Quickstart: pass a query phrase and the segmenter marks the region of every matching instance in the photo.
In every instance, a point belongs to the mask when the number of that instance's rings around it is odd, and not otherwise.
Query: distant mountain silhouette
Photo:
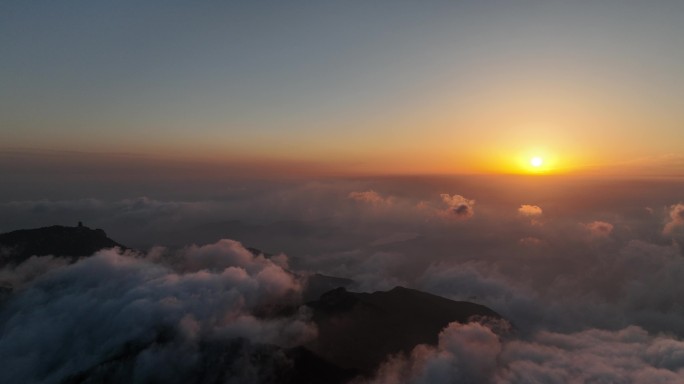
[[[347,288],[355,282],[350,279],[325,275],[317,273],[312,275],[311,275],[306,278],[306,283],[302,295],[302,299],[306,302],[315,300],[321,297],[325,293],[338,288]]]
[[[313,320],[319,328],[318,339],[308,344],[292,348],[285,348],[270,344],[257,343],[243,338],[207,340],[198,342],[195,352],[200,363],[182,382],[203,383],[241,382],[246,367],[250,367],[249,382],[284,384],[341,384],[351,382],[358,376],[371,376],[377,368],[393,354],[410,351],[418,344],[436,344],[441,330],[453,321],[466,322],[476,317],[501,318],[497,313],[486,307],[472,303],[455,301],[411,289],[398,287],[386,292],[356,293],[340,288],[326,293],[317,301],[306,304],[313,310]],[[104,359],[64,380],[63,383],[76,384],[107,382],[131,382],[138,358],[151,349],[178,342],[179,333],[171,329],[160,329],[156,336],[145,340],[132,340],[122,344]]]
[[[325,359],[345,369],[355,369],[369,375],[391,354],[402,352],[408,353],[418,344],[437,344],[440,331],[453,321],[464,323],[473,317],[501,319],[499,314],[484,306],[468,302],[455,301],[416,290],[398,287],[386,292],[356,293],[339,288],[325,294],[318,300],[307,304],[313,311],[313,321],[317,324],[319,332],[317,339],[306,346]]]
[[[70,227],[56,225],[42,228],[18,230],[6,233],[0,234],[0,267],[11,263],[18,264],[33,256],[41,256],[50,255],[74,258],[78,257],[89,256],[102,249],[117,247],[127,249],[126,247],[109,238],[102,229],[93,229],[83,226]]]

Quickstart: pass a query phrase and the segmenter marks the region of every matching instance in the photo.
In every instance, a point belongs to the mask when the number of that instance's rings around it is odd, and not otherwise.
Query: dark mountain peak
[[[323,294],[320,299],[307,304],[313,311],[313,321],[318,325],[319,337],[308,346],[311,350],[340,367],[370,373],[390,354],[408,353],[418,344],[436,345],[440,331],[452,322],[465,323],[472,320],[484,321],[488,319],[498,320],[502,318],[498,313],[484,306],[468,302],[455,301],[428,293],[404,287],[396,287],[388,291],[381,291],[370,293],[361,293],[351,292],[341,287]]]
[[[310,302],[306,305],[320,313],[331,314],[339,312],[345,312],[352,309],[359,301],[359,298],[353,293],[348,291],[343,287],[338,287],[321,295],[319,300]]]
[[[304,283],[304,289],[302,293],[302,298],[304,302],[308,302],[317,300],[324,294],[334,291],[338,288],[342,288],[350,286],[355,282],[350,279],[339,277],[329,276],[318,273],[300,276]]]
[[[117,247],[124,249],[128,249],[108,237],[103,229],[92,229],[80,224],[74,227],[56,225],[32,229],[24,229],[0,234],[0,266],[11,263],[18,264],[33,256],[39,256],[52,255],[60,257],[78,257],[89,256],[102,249]]]
[[[337,297],[351,295],[352,293],[348,291],[345,287],[338,287],[336,288],[331,290],[321,295],[321,300],[325,300]]]
[[[263,256],[266,258],[270,258],[273,257],[273,254],[268,253],[256,248],[250,247],[245,247],[245,249],[251,253],[254,257]]]

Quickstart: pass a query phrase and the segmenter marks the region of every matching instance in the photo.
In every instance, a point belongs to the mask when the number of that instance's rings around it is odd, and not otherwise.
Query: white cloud
[[[203,342],[244,338],[253,342],[293,346],[315,337],[316,331],[303,312],[291,317],[263,318],[261,314],[292,302],[301,290],[298,280],[279,266],[262,257],[254,257],[237,242],[225,240],[203,247],[190,247],[175,255],[175,259],[156,258],[162,265],[149,259],[119,254],[114,250],[101,251],[94,255],[67,266],[60,264],[28,283],[0,308],[0,318],[3,334],[0,338],[0,382],[57,382],[102,363],[129,346],[133,359],[143,366],[152,356],[156,362],[145,375],[159,379],[165,375],[163,367],[174,366],[177,374],[171,382],[183,382],[184,374],[193,374],[200,362],[195,355]],[[38,262],[53,263],[52,258],[36,258],[17,266],[18,271],[27,270]],[[161,335],[169,341],[158,342]]]
[[[668,221],[663,229],[663,234],[667,235],[671,235],[678,229],[684,227],[684,204],[680,203],[670,206],[669,216],[670,220]]]
[[[594,221],[583,225],[588,230],[592,237],[599,238],[604,238],[610,236],[614,228],[613,224],[607,222],[601,221]]]
[[[369,191],[355,192],[350,192],[347,198],[357,201],[377,205],[387,204],[391,204],[391,197],[384,197],[378,193],[373,190],[367,190]]]
[[[412,384],[425,383],[491,383],[504,384],[543,383],[556,384],[598,382],[615,383],[619,382],[640,383],[681,383],[684,379],[684,342],[663,336],[651,335],[642,329],[634,326],[615,331],[592,329],[570,334],[540,332],[527,339],[503,339],[484,325],[477,323],[460,324],[452,323],[439,335],[439,344],[435,347],[421,345],[415,348],[408,357],[395,357],[383,365],[372,382],[386,384],[399,382]]]
[[[539,206],[534,205],[530,205],[524,204],[525,205],[521,205],[518,209],[518,213],[521,215],[529,217],[536,217],[541,216],[543,211],[542,210]]]
[[[443,213],[448,217],[455,217],[461,219],[467,219],[471,218],[474,214],[474,210],[475,200],[468,199],[460,195],[455,194],[453,195],[445,194],[441,194],[442,201],[449,207]]]

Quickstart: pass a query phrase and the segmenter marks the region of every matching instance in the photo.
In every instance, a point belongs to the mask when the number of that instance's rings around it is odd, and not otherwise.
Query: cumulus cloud
[[[448,207],[444,212],[447,216],[456,217],[460,219],[467,219],[471,218],[474,214],[474,208],[475,200],[468,199],[460,195],[441,194],[440,196],[442,200]]]
[[[543,212],[541,207],[534,205],[522,204],[518,209],[518,215],[529,219],[531,225],[537,226],[542,225],[541,217]]]
[[[684,352],[684,342],[657,335],[650,335],[639,327],[632,326],[616,331],[592,329],[572,334],[561,334],[549,332],[541,332],[528,341],[514,341],[505,344],[501,356],[503,368],[496,372],[495,382],[510,383],[547,382],[551,383],[590,382],[676,383],[684,380],[684,361],[681,357]]]
[[[496,334],[490,329],[479,323],[470,323],[466,324],[452,323],[440,333],[437,347],[422,345],[415,347],[408,358],[398,356],[390,360],[379,369],[377,377],[371,382],[381,384],[400,383],[444,383],[463,382],[484,383],[496,369],[496,358],[501,352],[501,345]]]
[[[255,257],[250,251],[245,248],[238,241],[227,239],[222,239],[215,243],[202,246],[192,245],[185,248],[180,254],[183,258],[175,263],[187,271],[195,272],[204,269],[216,271],[220,271],[230,266],[254,269],[254,268],[261,269],[266,264],[271,263],[261,255]]]
[[[663,229],[663,234],[667,235],[671,235],[678,229],[684,227],[684,204],[679,203],[674,205],[670,206],[669,216],[669,220]]]
[[[592,329],[570,334],[539,332],[526,340],[516,339],[503,339],[485,325],[478,323],[459,324],[451,323],[439,336],[439,344],[435,347],[419,345],[406,357],[399,356],[389,360],[379,371],[372,383],[502,383],[578,383],[582,382],[679,383],[684,379],[684,342],[659,335],[652,335],[640,328],[633,326],[615,331]]]
[[[533,205],[529,205],[523,204],[525,205],[521,205],[518,209],[518,213],[523,216],[530,217],[538,217],[542,215],[542,210],[539,206]]]
[[[607,222],[601,221],[595,221],[590,223],[584,224],[584,227],[588,230],[592,237],[600,238],[604,238],[609,236],[612,232],[614,227],[613,224]]]
[[[119,371],[132,364],[140,370],[135,372],[135,377],[145,377],[145,381],[185,382],[203,368],[199,355],[208,343],[228,343],[240,339],[252,342],[288,346],[298,345],[316,336],[316,331],[304,311],[289,317],[263,317],[270,307],[287,304],[301,289],[298,281],[289,273],[263,257],[255,257],[236,242],[227,240],[201,247],[190,247],[175,255],[169,263],[158,263],[146,258],[120,254],[115,250],[107,250],[69,265],[59,265],[26,285],[6,301],[0,310],[0,326],[3,331],[0,340],[1,382],[57,382],[108,364],[122,364]],[[16,269],[38,270],[37,259],[31,259]],[[158,367],[175,367],[173,375]],[[43,264],[55,262],[49,258],[41,258]],[[260,368],[250,364],[243,369],[255,370]]]
[[[384,197],[372,189],[367,191],[357,192],[350,192],[347,198],[357,201],[376,205],[389,204],[391,203],[391,197]]]
[[[0,286],[8,287],[14,290],[20,288],[34,279],[48,272],[65,266],[69,264],[69,260],[65,258],[59,258],[51,256],[45,256],[41,257],[33,256],[22,263],[15,266],[10,264],[0,270]]]

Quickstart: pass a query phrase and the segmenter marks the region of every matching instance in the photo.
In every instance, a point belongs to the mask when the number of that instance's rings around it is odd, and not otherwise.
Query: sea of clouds
[[[216,377],[268,382],[267,367],[246,359],[244,349],[264,345],[290,348],[317,337],[306,310],[277,316],[281,307],[299,304],[306,274],[316,272],[354,279],[352,290],[375,291],[403,285],[458,300],[467,300],[486,305],[510,320],[518,331],[514,337],[502,338],[482,323],[452,324],[441,332],[438,346],[418,346],[408,355],[390,356],[374,377],[363,379],[374,382],[555,383],[584,382],[629,383],[684,382],[684,254],[684,196],[680,182],[651,182],[552,180],[482,179],[474,178],[435,179],[333,180],[226,186],[210,200],[190,193],[183,199],[167,197],[136,197],[10,200],[0,203],[1,231],[58,224],[73,225],[78,221],[106,230],[110,237],[140,252],[103,251],[72,264],[51,256],[36,257],[0,270],[0,282],[13,290],[0,306],[0,374],[9,382],[57,382],[99,370],[134,377],[136,382],[185,382],[208,370],[203,366],[210,343],[243,340],[237,352],[225,357],[222,364],[233,367]],[[275,256],[254,255],[246,246],[258,248]]]

